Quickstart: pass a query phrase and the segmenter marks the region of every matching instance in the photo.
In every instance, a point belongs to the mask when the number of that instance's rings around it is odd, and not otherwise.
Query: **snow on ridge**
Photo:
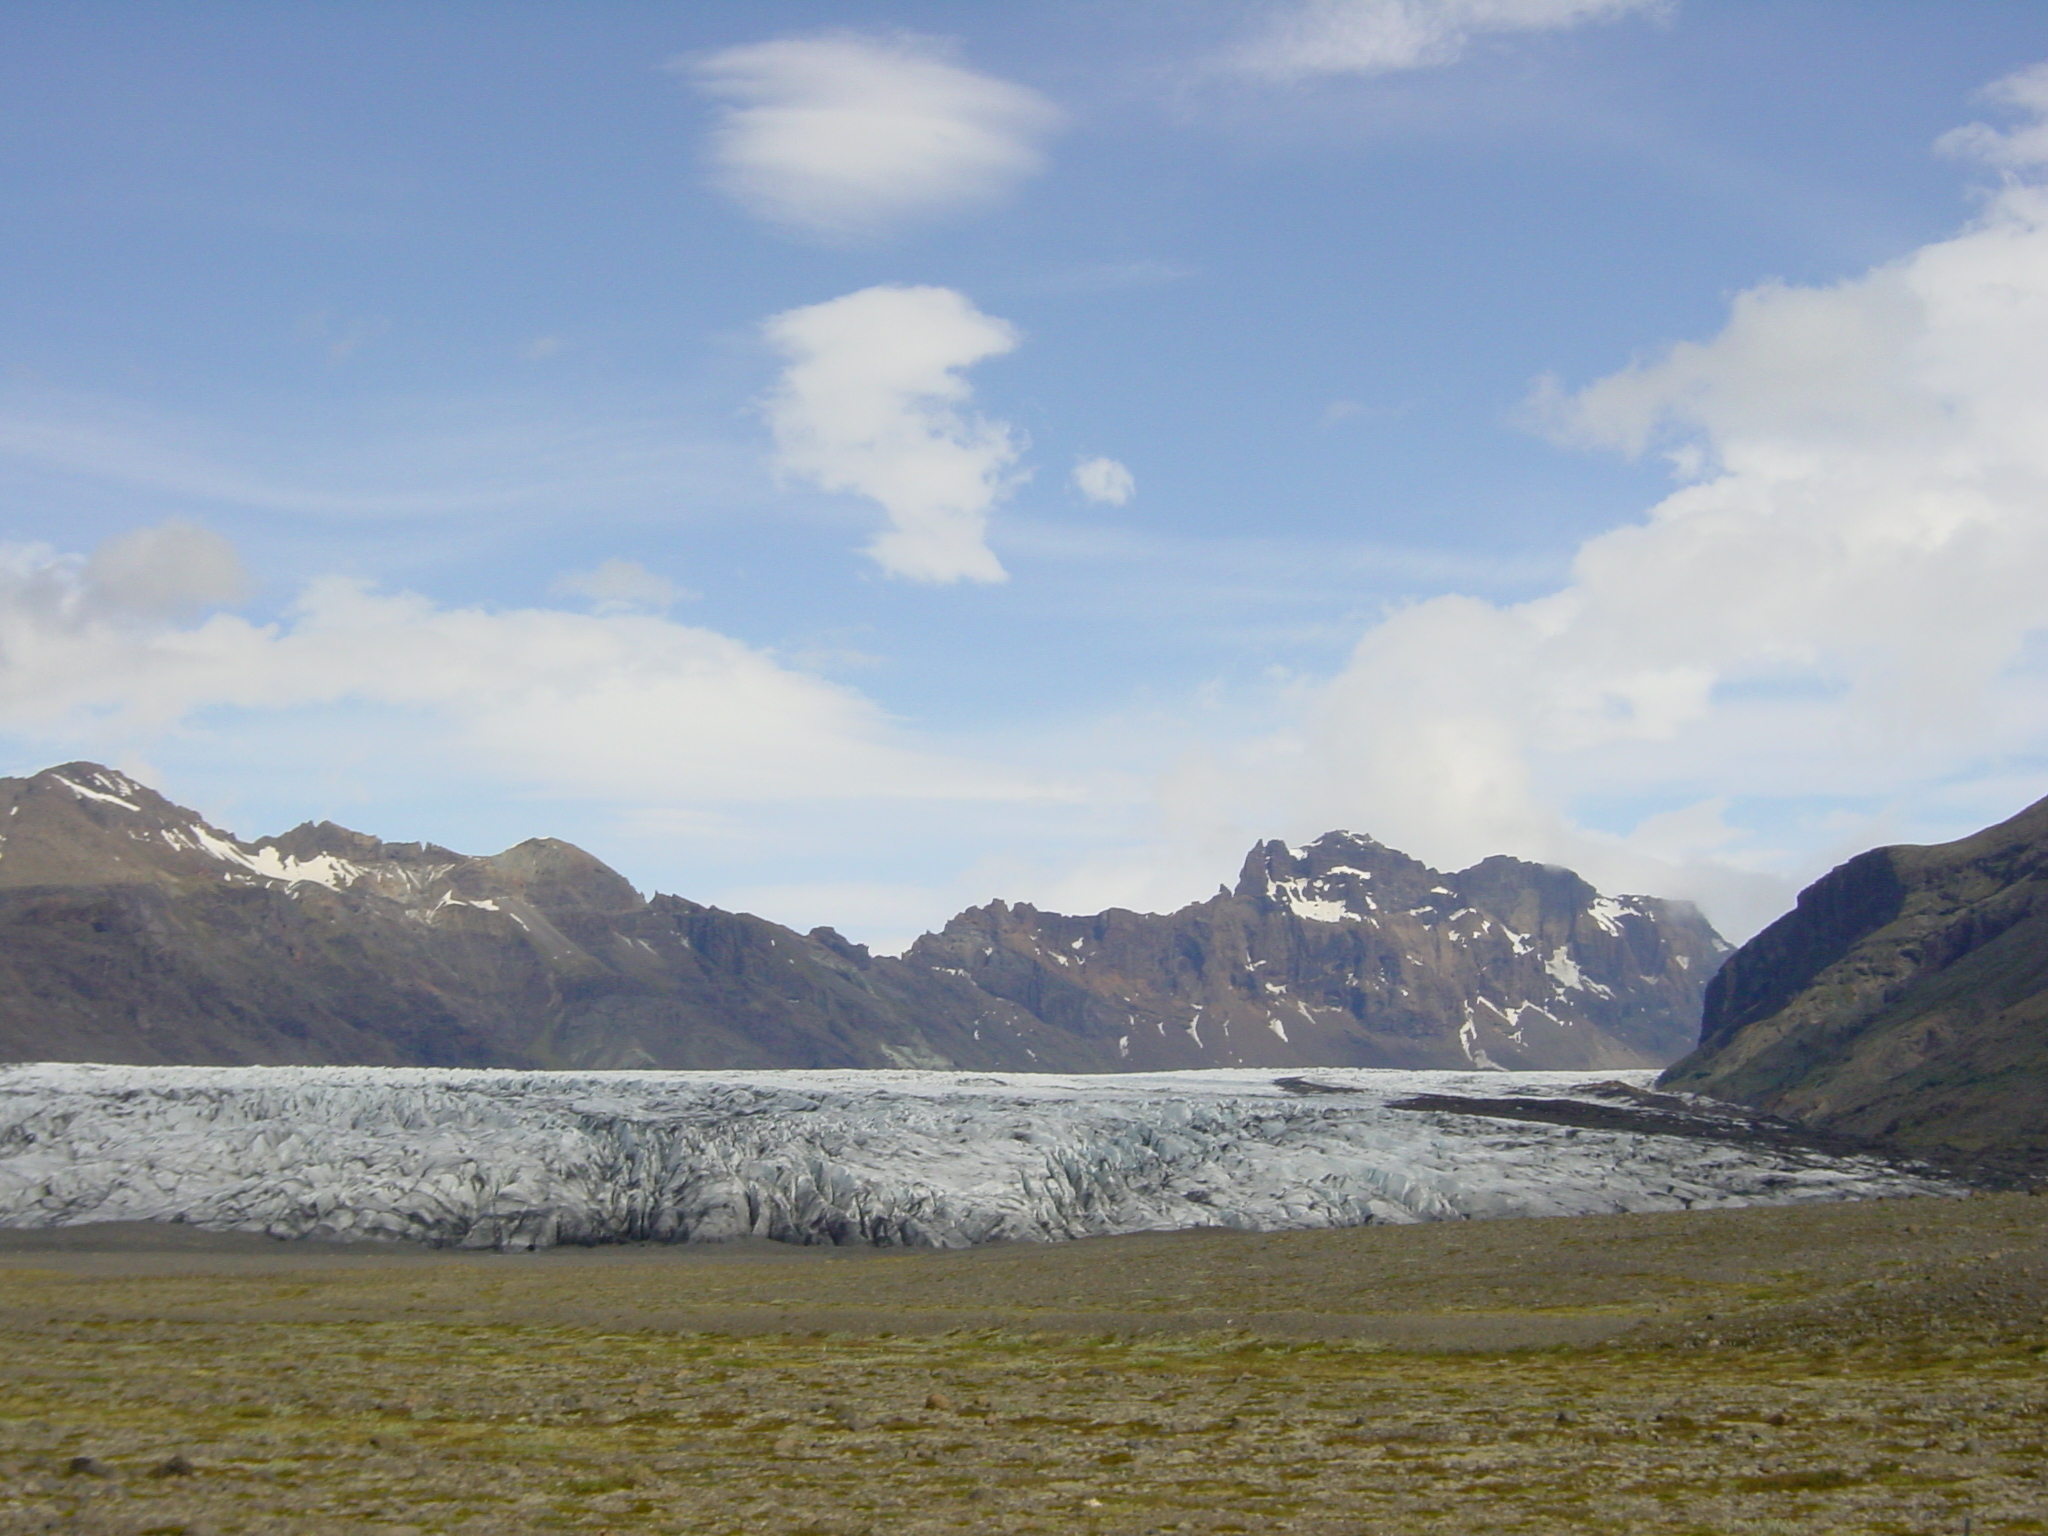
[[[366,871],[351,862],[325,854],[304,861],[282,854],[273,847],[250,848],[194,819],[181,825],[164,826],[158,831],[164,842],[174,848],[199,853],[224,864],[286,885],[309,882],[340,890],[361,877]],[[146,792],[142,786],[124,776],[106,770],[90,775],[92,786],[54,772],[50,776],[77,797],[115,806],[132,813],[143,809],[132,797]],[[146,838],[146,833],[131,834]]]
[[[51,776],[55,781],[73,792],[77,797],[114,805],[129,811],[137,811],[139,807],[120,793],[109,793],[102,789],[90,788],[54,771]],[[92,776],[96,783],[105,786],[111,780],[115,788],[129,794],[138,793],[141,787],[119,776],[101,773]]]
[[[353,883],[365,873],[361,866],[332,855],[322,854],[303,860],[281,853],[271,845],[251,850],[228,838],[218,835],[202,824],[194,824],[186,830],[200,851],[217,860],[285,884],[316,883],[338,891]]]
[[[1497,1216],[1575,1214],[1942,1192],[1947,1186],[1876,1161],[1390,1107],[1407,1094],[1585,1096],[1589,1074],[1313,1069],[1309,1079],[1328,1093],[1289,1093],[1271,1070],[1228,1069],[1102,1076],[935,1071],[541,1072],[407,1068],[184,1068],[35,1064],[0,1068],[0,1227],[150,1218],[288,1236],[404,1238],[467,1247],[533,1248],[561,1242],[704,1241],[751,1235],[794,1241],[950,1247],[1204,1226],[1265,1230]],[[1651,1073],[1608,1073],[1603,1079],[1647,1084]],[[1474,1033],[1465,1043],[1477,1066],[1487,1065]]]

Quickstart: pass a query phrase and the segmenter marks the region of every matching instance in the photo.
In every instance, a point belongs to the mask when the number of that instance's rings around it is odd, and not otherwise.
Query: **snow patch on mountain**
[[[1611,989],[1586,977],[1578,964],[1564,948],[1558,947],[1544,963],[1544,968],[1554,979],[1560,987],[1591,992],[1604,997],[1613,997]]]
[[[1591,920],[1610,935],[1620,937],[1623,931],[1618,920],[1625,916],[1642,916],[1639,907],[1632,902],[1601,894],[1594,897],[1587,909]]]
[[[246,847],[199,825],[188,830],[192,846],[219,861],[284,884],[315,883],[340,891],[362,877],[365,872],[360,866],[331,855],[321,854],[305,860],[294,858],[271,846]]]
[[[79,798],[113,805],[132,812],[139,809],[131,797],[142,793],[141,787],[123,776],[103,771],[88,775],[96,787],[92,787],[60,774],[53,773],[51,777]]]
[[[1298,917],[1318,922],[1339,922],[1358,919],[1358,915],[1350,909],[1344,901],[1309,894],[1310,888],[1321,883],[1298,880],[1268,880],[1267,897],[1285,907]]]

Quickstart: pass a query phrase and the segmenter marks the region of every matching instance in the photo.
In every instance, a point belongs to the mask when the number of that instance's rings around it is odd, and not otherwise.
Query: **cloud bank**
[[[157,526],[135,529],[106,541],[85,561],[77,589],[79,604],[98,615],[146,620],[184,617],[207,608],[235,603],[248,595],[251,582],[232,544],[217,534],[180,519]]]
[[[1478,37],[1490,34],[1558,31],[1664,8],[1664,0],[1298,0],[1272,14],[1261,33],[1232,53],[1228,63],[1244,73],[1282,83],[1333,75],[1375,75],[1455,63]]]
[[[1031,799],[1059,793],[1031,776],[970,761],[920,744],[860,693],[788,667],[769,654],[709,630],[642,613],[445,607],[413,594],[381,594],[350,578],[315,580],[279,622],[261,625],[228,611],[180,622],[168,599],[207,601],[223,594],[218,536],[175,525],[126,535],[86,558],[31,546],[0,546],[0,732],[45,752],[116,756],[148,750],[168,735],[311,711],[368,733],[380,755],[404,753],[422,774],[644,807],[728,802]],[[631,572],[616,570],[591,585],[613,592]]]
[[[771,317],[763,333],[788,364],[766,403],[779,473],[833,491],[867,496],[886,510],[892,526],[869,543],[868,552],[888,573],[923,582],[1003,581],[1006,574],[986,542],[988,514],[1011,486],[1020,446],[1010,427],[963,413],[972,395],[962,370],[1014,349],[1020,336],[1007,322],[985,315],[961,294],[946,288],[878,286]]]
[[[793,232],[834,241],[869,239],[916,219],[986,205],[1043,167],[1040,144],[1060,124],[1061,113],[1049,100],[1026,88],[968,70],[948,60],[940,43],[912,36],[878,38],[847,34],[775,40],[678,63],[703,92],[723,103],[709,151],[715,183],[755,216]]]
[[[1968,230],[1851,280],[1824,287],[1760,286],[1737,297],[1723,331],[1570,392],[1548,384],[1532,406],[1563,440],[1633,453],[1664,451],[1686,482],[1642,521],[1587,541],[1564,588],[1520,605],[1443,595],[1395,613],[1365,635],[1341,673],[1309,693],[1298,732],[1265,744],[1260,773],[1285,780],[1286,821],[1299,832],[1352,824],[1442,863],[1504,850],[1574,865],[1597,879],[1700,895],[1735,932],[1772,916],[1788,888],[1757,883],[1757,871],[1807,879],[1829,860],[1945,808],[1964,828],[2005,814],[2048,788],[2048,346],[2048,187],[2014,175]],[[1970,131],[1970,148],[2009,172],[2048,164],[2048,139],[2031,123]],[[2007,102],[2048,112],[2041,71],[2029,71],[2000,94]]]

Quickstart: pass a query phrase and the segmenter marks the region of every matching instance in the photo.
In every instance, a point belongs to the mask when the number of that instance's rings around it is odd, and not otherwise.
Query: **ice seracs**
[[[1727,1137],[1584,1128],[1455,1109],[1459,1098],[1613,1102],[1616,1089],[1580,1075],[1324,1070],[1289,1078],[1251,1070],[1091,1076],[903,1071],[545,1073],[387,1068],[158,1068],[44,1064],[0,1068],[0,1226],[31,1227],[111,1220],[174,1221],[288,1237],[397,1238],[471,1247],[534,1248],[563,1242],[706,1241],[749,1235],[795,1242],[944,1246],[1211,1226],[1261,1230],[1486,1217],[1582,1214],[1945,1192],[1943,1180],[1873,1159],[1837,1157]]]

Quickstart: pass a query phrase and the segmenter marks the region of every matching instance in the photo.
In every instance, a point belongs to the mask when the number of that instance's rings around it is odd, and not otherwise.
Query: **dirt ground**
[[[0,1532],[734,1532],[754,1536],[952,1532],[1426,1532],[1935,1533],[2048,1531],[2048,1198],[1993,1197],[1258,1235],[1214,1231],[948,1253],[775,1248],[565,1250],[522,1256],[280,1243],[162,1226],[0,1234]]]

